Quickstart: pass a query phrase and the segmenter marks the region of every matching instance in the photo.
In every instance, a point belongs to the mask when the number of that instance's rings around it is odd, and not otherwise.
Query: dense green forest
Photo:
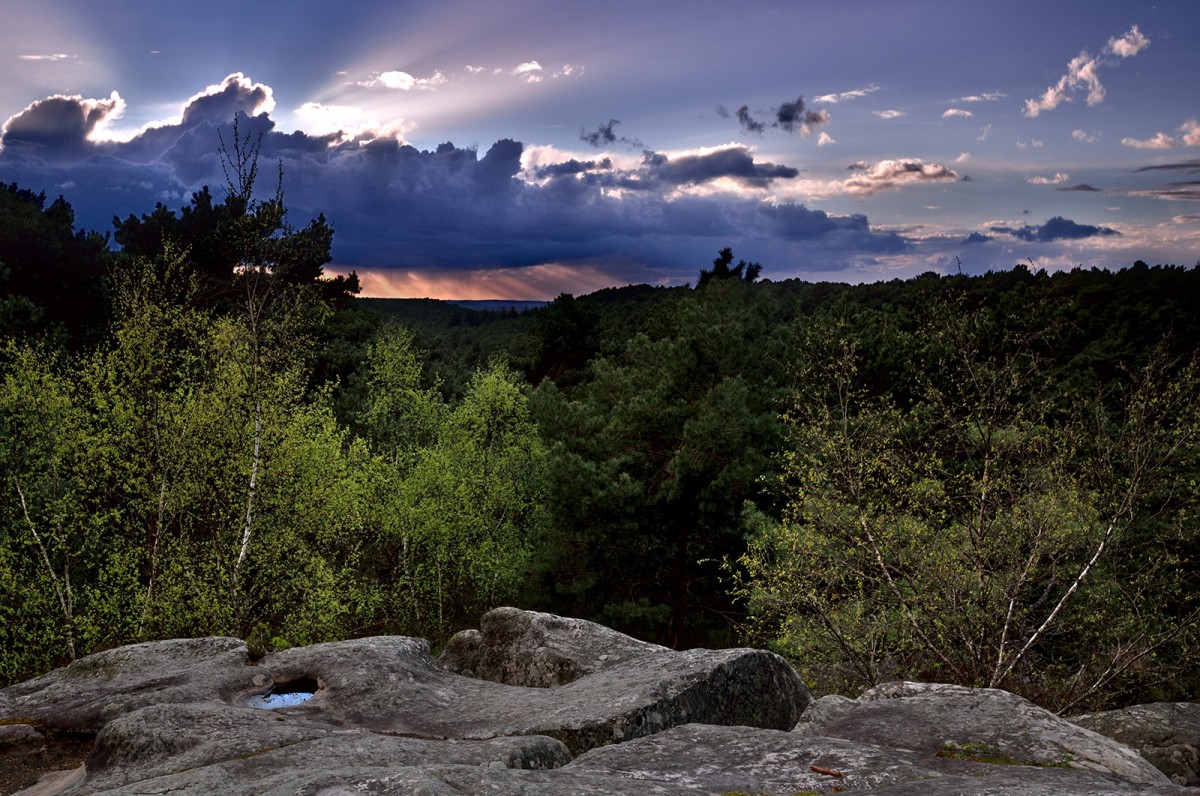
[[[929,275],[863,286],[770,280],[770,264],[737,263],[728,248],[697,267],[697,287],[608,289],[522,313],[482,313],[438,301],[357,299],[357,278],[326,278],[334,230],[323,217],[293,228],[281,195],[255,199],[253,166],[238,144],[223,201],[204,189],[185,208],[114,219],[113,235],[76,231],[70,205],[8,184],[0,189],[0,686],[93,651],[145,639],[222,633],[247,638],[256,651],[378,633],[427,636],[436,646],[492,605],[511,604],[587,618],[672,647],[762,644],[788,657],[817,691],[849,693],[897,677],[1003,687],[1064,711],[1162,699],[1200,700],[1200,673],[1193,664],[1200,635],[1200,376],[1200,268],[1136,265],[1116,273],[1085,268],[1051,274],[1022,267],[978,277]]]

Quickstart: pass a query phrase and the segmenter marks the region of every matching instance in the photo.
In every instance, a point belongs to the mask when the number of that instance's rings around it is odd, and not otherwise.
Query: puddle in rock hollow
[[[266,709],[274,709],[298,705],[310,699],[320,687],[314,678],[305,677],[283,682],[276,683],[271,690],[263,694],[256,695],[246,700],[244,704],[250,707]]]

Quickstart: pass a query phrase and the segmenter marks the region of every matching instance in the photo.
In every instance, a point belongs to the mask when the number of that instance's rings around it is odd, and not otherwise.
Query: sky
[[[1190,266],[1200,261],[1200,19],[1197,0],[978,3],[955,0],[742,1],[674,0],[410,2],[406,0],[187,2],[183,0],[0,0],[0,180],[70,201],[79,227],[110,232],[114,216],[149,213],[158,201],[177,211],[205,184],[223,197],[220,147],[234,132],[261,141],[259,189],[273,196],[279,171],[290,221],[299,228],[322,212],[336,231],[330,273],[358,272],[367,296],[545,299],[632,283],[671,285],[693,281],[723,247],[763,266],[763,278],[857,283],[938,273],[975,273],[1012,268],[1126,267],[1136,260]]]

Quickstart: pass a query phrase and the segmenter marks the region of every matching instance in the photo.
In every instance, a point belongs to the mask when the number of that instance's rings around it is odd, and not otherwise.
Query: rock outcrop
[[[776,655],[756,650],[675,650],[640,642],[593,623],[513,609],[499,609],[484,616],[479,630],[457,635],[435,661],[425,641],[404,637],[375,637],[281,651],[253,664],[237,639],[193,639],[142,644],[104,652],[0,693],[0,767],[42,756],[57,734],[95,736],[84,766],[43,779],[38,794],[220,794],[224,796],[382,794],[776,794],[854,792],[890,794],[1087,794],[1186,793],[1125,745],[1058,718],[1004,691],[908,683],[887,684],[854,699],[826,697],[813,703],[795,671]],[[269,692],[311,697],[276,709],[249,706]]]
[[[1118,741],[1132,748],[1170,777],[1175,784],[1200,787],[1200,704],[1184,703],[1153,703],[1116,710],[1087,714],[1071,717],[1070,721]]]
[[[1130,748],[1092,731],[1079,727],[1014,694],[994,689],[975,689],[952,685],[903,682],[886,684],[864,692],[850,710],[832,711],[821,720],[803,722],[807,732],[826,737],[842,739],[958,759],[1042,767],[1066,767],[1087,769],[1146,784],[1169,783],[1162,773]]]

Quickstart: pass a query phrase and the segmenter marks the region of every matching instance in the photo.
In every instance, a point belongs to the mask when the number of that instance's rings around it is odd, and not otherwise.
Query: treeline
[[[933,275],[862,286],[759,280],[760,267],[722,250],[694,288],[629,287],[570,297],[521,315],[479,313],[431,301],[355,300],[356,279],[324,277],[333,231],[323,218],[291,228],[281,198],[254,199],[251,178],[235,169],[223,202],[203,190],[178,214],[166,208],[114,222],[116,253],[103,236],[73,230],[69,206],[11,187],[1,191],[0,257],[9,277],[0,287],[0,468],[0,681],[10,683],[92,650],[153,637],[226,633],[250,638],[257,650],[374,633],[415,634],[440,642],[494,604],[510,603],[589,618],[671,646],[763,644],[789,656],[818,690],[851,692],[880,680],[907,677],[1005,687],[1059,708],[1200,697],[1194,665],[1200,608],[1196,509],[1200,269],[1145,266],[1048,274],[1020,268],[979,277]]]

